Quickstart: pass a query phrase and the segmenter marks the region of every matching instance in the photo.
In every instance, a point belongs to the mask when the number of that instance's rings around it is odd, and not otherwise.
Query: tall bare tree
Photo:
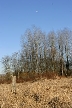
[[[56,41],[55,43],[56,39],[56,35],[54,31],[52,31],[48,34],[49,40],[50,52],[51,61],[52,65],[52,70],[54,73],[55,68],[55,64],[54,66],[55,63],[55,59],[56,51]]]
[[[2,63],[4,67],[4,70],[6,73],[11,71],[11,57],[10,56],[6,56],[2,58]]]

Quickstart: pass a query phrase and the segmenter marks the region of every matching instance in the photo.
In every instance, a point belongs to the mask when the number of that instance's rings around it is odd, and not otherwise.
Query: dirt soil
[[[0,108],[72,108],[72,78],[58,78],[54,79],[42,79],[34,82],[30,82],[18,83],[16,85],[16,94],[12,93],[11,90],[11,84],[0,84]]]

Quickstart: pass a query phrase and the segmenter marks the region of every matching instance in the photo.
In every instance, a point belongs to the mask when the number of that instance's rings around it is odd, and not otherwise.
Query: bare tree
[[[56,42],[55,43],[56,39],[56,35],[54,31],[52,31],[48,34],[49,40],[50,52],[51,61],[52,65],[52,69],[53,73],[55,69],[54,63],[55,65],[55,61],[56,49],[56,44],[55,46]]]
[[[58,37],[59,41],[58,39],[59,48],[59,52],[60,64],[60,71],[63,76],[64,74],[64,64],[65,54],[66,52],[66,57],[67,61],[66,66],[69,67],[69,63],[68,59],[69,53],[69,34],[70,36],[69,30],[65,28],[65,29],[62,30],[58,32]]]
[[[65,38],[65,47],[66,59],[66,66],[67,72],[66,70],[66,75],[69,75],[69,58],[70,46],[71,40],[70,42],[71,35],[70,30],[66,28],[63,29],[63,34]]]
[[[6,73],[11,71],[11,57],[10,56],[6,56],[2,58],[2,63],[4,67],[4,70]]]
[[[65,43],[64,40],[65,40],[64,37],[63,33],[64,32],[60,31],[58,33],[58,37],[59,41],[58,39],[59,49],[59,53],[60,65],[60,74],[63,75],[64,74],[63,71],[64,70],[63,67],[64,69],[63,65],[63,61],[64,49],[65,45],[63,44]]]
[[[19,80],[19,66],[18,68],[19,64],[18,53],[19,52],[14,52],[16,53],[12,54],[11,61],[12,66],[12,70],[18,78]]]

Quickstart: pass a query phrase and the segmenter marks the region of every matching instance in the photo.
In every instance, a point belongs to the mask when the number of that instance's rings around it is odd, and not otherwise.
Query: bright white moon
[[[37,10],[36,13],[38,12]]]

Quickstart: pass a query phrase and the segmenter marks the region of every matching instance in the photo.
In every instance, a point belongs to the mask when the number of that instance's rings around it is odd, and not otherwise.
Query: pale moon
[[[36,13],[38,12],[37,10]]]

